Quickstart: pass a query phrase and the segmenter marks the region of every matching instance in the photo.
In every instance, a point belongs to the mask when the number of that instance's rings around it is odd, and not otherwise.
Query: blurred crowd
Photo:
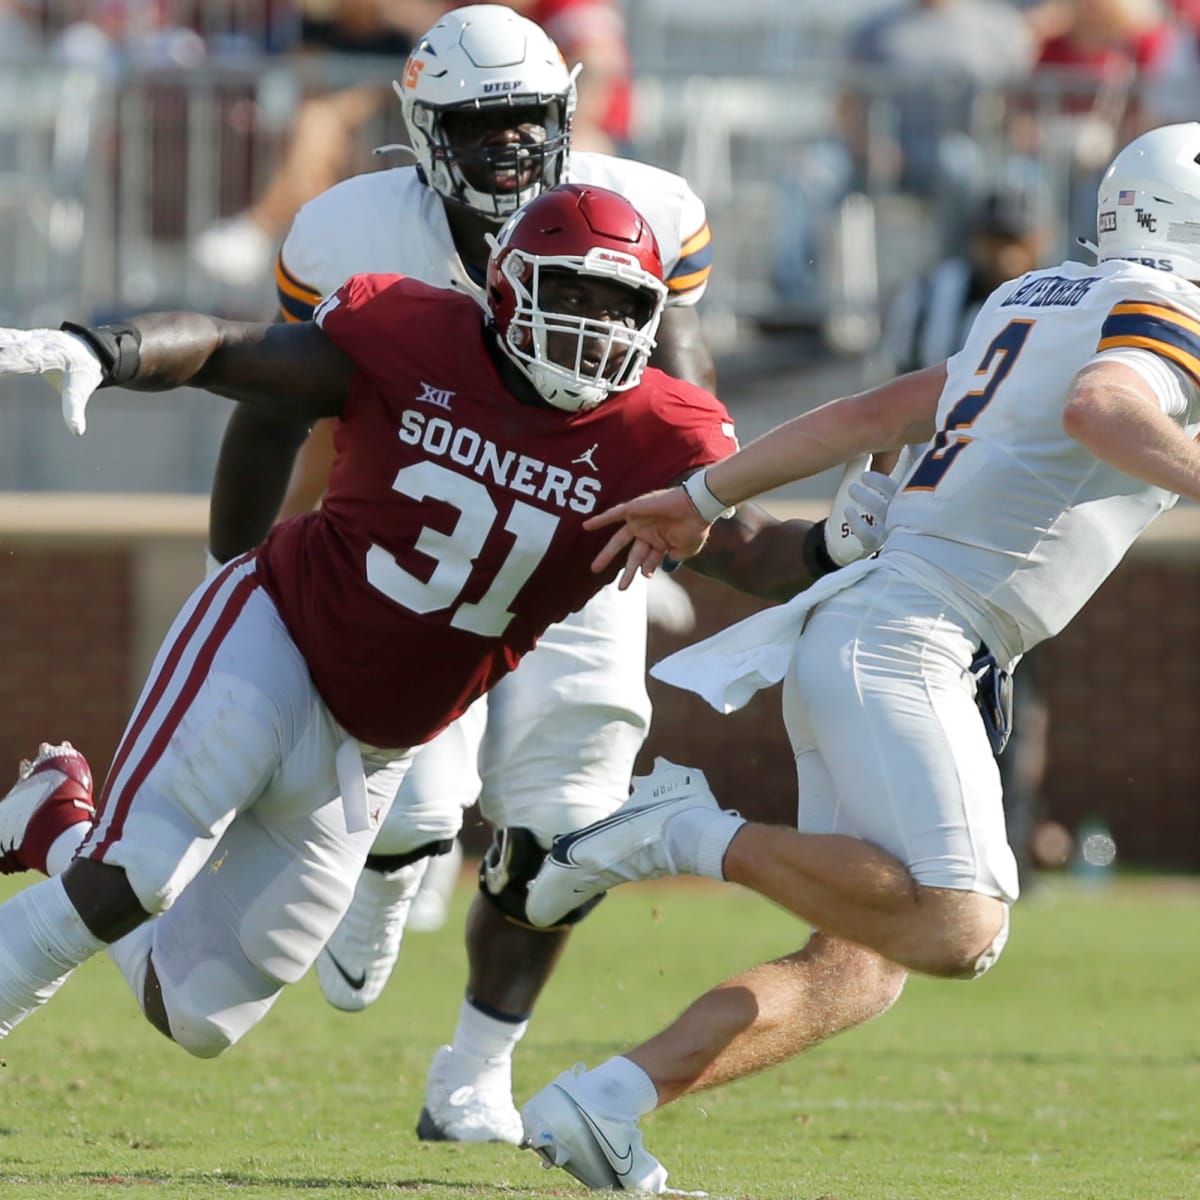
[[[841,66],[807,59],[792,68],[797,78],[820,67],[835,93],[824,127],[798,145],[781,144],[772,182],[778,197],[772,220],[769,292],[777,311],[825,323],[837,348],[855,350],[873,342],[885,304],[898,285],[877,257],[879,205],[899,196],[916,208],[929,249],[922,266],[961,250],[982,206],[999,187],[1039,194],[1058,235],[1042,239],[1044,256],[1075,254],[1074,235],[1088,234],[1097,176],[1118,145],[1153,125],[1185,118],[1200,108],[1200,0],[863,0],[840,13]],[[225,188],[203,230],[187,221],[191,264],[224,287],[245,287],[263,278],[297,207],[346,175],[408,159],[372,160],[364,141],[382,115],[398,121],[388,84],[416,38],[459,1],[439,0],[0,0],[0,58],[21,62],[40,52],[56,62],[90,66],[117,80],[139,71],[295,63],[285,126],[270,154],[271,175],[232,198]],[[800,28],[828,28],[832,16],[807,0],[748,0],[737,7],[659,0],[509,0],[510,6],[546,27],[571,63],[583,63],[574,146],[647,157],[636,109],[639,30],[655,19],[725,32],[762,25],[764,44],[783,23]],[[304,68],[316,57],[358,62],[357,77],[343,86]],[[838,305],[871,309],[871,319],[834,328]],[[706,196],[721,245],[719,199]]]

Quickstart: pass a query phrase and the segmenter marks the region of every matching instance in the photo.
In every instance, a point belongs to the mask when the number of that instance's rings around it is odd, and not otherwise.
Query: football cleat
[[[408,914],[427,861],[423,860],[392,872],[381,872],[367,867],[361,872],[350,906],[317,958],[317,971],[320,987],[327,1001],[336,1008],[350,1012],[361,1011],[379,998],[393,973],[398,957]]]
[[[676,765],[660,757],[649,775],[634,779],[634,791],[628,800],[611,815],[577,831],[557,837],[537,876],[529,886],[525,912],[536,926],[550,926],[578,905],[618,884],[681,873],[670,854],[664,834],[668,821],[683,810],[702,807],[720,810],[702,771]]]
[[[580,1063],[545,1087],[524,1105],[520,1113],[524,1131],[522,1146],[537,1152],[546,1168],[559,1167],[593,1190],[638,1190],[654,1194],[667,1194],[667,1170],[646,1150],[635,1119],[605,1116],[589,1108],[582,1096],[578,1078],[584,1068]]]
[[[45,872],[47,853],[60,833],[81,821],[95,821],[96,812],[92,797],[93,782],[90,768],[84,756],[68,742],[56,745],[41,743],[34,759],[20,762],[17,782],[0,801],[0,873],[12,873],[33,869]]]
[[[519,1145],[522,1140],[522,1122],[511,1097],[511,1059],[480,1059],[457,1052],[448,1044],[435,1051],[428,1074],[425,1101],[417,1127],[418,1138],[423,1141],[498,1142]]]

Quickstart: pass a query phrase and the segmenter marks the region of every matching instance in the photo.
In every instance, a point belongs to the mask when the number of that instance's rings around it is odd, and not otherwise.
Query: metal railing
[[[322,56],[297,62],[265,55],[205,61],[185,69],[127,62],[117,75],[45,61],[15,65],[0,74],[0,325],[55,324],[65,317],[90,320],[149,309],[187,307],[265,319],[274,311],[269,273],[250,288],[230,288],[202,271],[190,252],[194,237],[214,220],[237,212],[258,196],[277,163],[304,96],[366,80],[387,84],[396,62]],[[919,192],[881,166],[907,82],[877,71],[849,74],[834,62],[806,59],[803,70],[750,73],[641,75],[638,80],[635,156],[682,172],[707,203],[717,262],[702,312],[716,350],[730,349],[750,326],[828,321],[875,311],[888,292],[940,251],[954,226],[956,198],[935,186]],[[1052,193],[1061,250],[1089,229],[1067,214],[1098,164],[1082,165],[1077,140],[1096,135],[1095,101],[1078,79],[1046,77],[1015,96],[990,93],[944,97],[945,133],[969,142],[982,175],[994,172],[1014,148],[1008,141],[1015,112],[1041,137],[1030,153]],[[848,187],[829,189],[823,207],[809,195],[837,146],[835,115],[839,97],[848,87],[864,102],[868,148]],[[0,452],[0,486],[73,486],[61,466],[40,462],[41,417],[26,416],[30,460]],[[398,104],[389,99],[357,135],[363,168],[370,169],[369,147],[401,139]],[[817,231],[816,291],[801,300],[789,293],[789,271],[803,272],[805,251],[795,238],[802,214]],[[201,456],[158,486],[205,491],[210,462]],[[1136,80],[1105,96],[1103,119],[1115,126],[1140,94]],[[846,338],[870,338],[869,323]]]

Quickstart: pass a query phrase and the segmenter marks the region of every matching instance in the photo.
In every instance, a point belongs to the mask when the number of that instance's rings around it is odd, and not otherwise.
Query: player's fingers
[[[624,519],[628,503],[622,503],[590,517],[582,523],[584,529],[592,530],[616,523]]]
[[[627,545],[635,538],[627,526],[623,525],[613,533],[609,540],[593,560],[591,571],[601,573],[607,568]]]
[[[641,572],[648,556],[654,552],[653,547],[639,539],[635,539],[630,548],[621,577],[619,586],[621,590],[627,589]]]

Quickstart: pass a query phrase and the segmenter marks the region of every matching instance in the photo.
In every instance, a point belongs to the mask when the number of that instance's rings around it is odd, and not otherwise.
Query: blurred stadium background
[[[912,75],[846,61],[854,30],[891,0],[831,5],[801,0],[623,0],[633,73],[629,154],[684,173],[709,206],[717,264],[702,310],[726,400],[745,440],[806,407],[875,379],[885,368],[877,334],[897,288],[959,244],[962,196],[951,189],[915,187],[888,167],[892,128],[915,90]],[[29,326],[181,307],[270,320],[274,307],[270,269],[236,285],[204,268],[193,249],[205,229],[244,210],[263,189],[282,155],[304,96],[360,83],[385,84],[399,71],[396,55],[294,52],[305,21],[319,5],[267,0],[9,3],[0,2],[0,324]],[[0,763],[13,763],[43,739],[72,738],[100,769],[109,759],[159,636],[202,570],[207,492],[228,405],[203,394],[140,397],[113,390],[96,403],[87,439],[76,442],[62,429],[54,396],[39,382],[0,383],[0,661]],[[1050,724],[1038,811],[1073,831],[1097,822],[1113,831],[1122,865],[1190,871],[1200,870],[1200,807],[1194,802],[1200,750],[1200,513],[1182,505],[1148,535],[1081,618],[1045,652],[1040,665]],[[1101,71],[1050,67],[998,86],[970,85],[948,73],[922,76],[927,138],[969,148],[968,185],[981,192],[1018,164],[1036,172],[1053,225],[1048,261],[1073,254],[1099,161],[1136,129],[1200,112],[1195,30],[1186,1],[1159,12],[1150,0],[1111,0],[1131,4],[1171,41],[1151,74],[1134,53]],[[773,695],[723,720],[679,694],[657,687],[655,725],[647,750],[704,767],[724,803],[787,822],[795,799],[790,758]],[[859,102],[866,142],[854,187],[814,218],[823,253],[812,290],[791,289],[784,267],[797,256],[798,189],[825,161],[848,96]],[[653,658],[752,610],[748,601],[688,577],[700,623],[687,639],[654,632]],[[387,103],[357,131],[350,170],[370,170],[405,160],[372,159],[371,147],[403,140],[398,104]],[[780,509],[822,515],[831,480],[817,479],[772,498]],[[1085,14],[1091,0],[1048,0]]]

